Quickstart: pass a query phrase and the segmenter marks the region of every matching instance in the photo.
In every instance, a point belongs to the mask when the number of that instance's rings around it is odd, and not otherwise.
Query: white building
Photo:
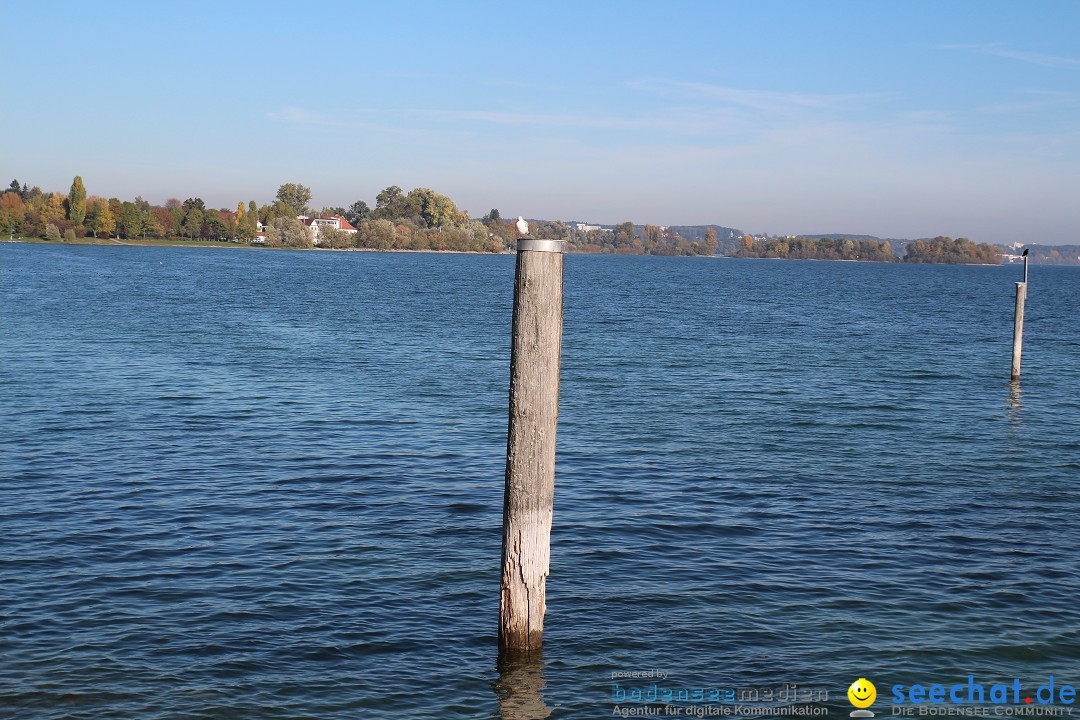
[[[320,243],[319,235],[321,227],[328,227],[338,231],[353,235],[357,232],[357,228],[347,221],[343,216],[337,215],[331,216],[324,216],[313,218],[305,216],[297,216],[299,220],[312,229],[313,239],[314,244],[318,246]]]

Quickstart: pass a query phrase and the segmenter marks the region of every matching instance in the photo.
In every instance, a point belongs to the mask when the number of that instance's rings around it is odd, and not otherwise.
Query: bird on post
[[[519,216],[516,223],[516,228],[517,232],[520,237],[524,237],[528,235],[529,231],[529,225],[527,221],[521,216]]]

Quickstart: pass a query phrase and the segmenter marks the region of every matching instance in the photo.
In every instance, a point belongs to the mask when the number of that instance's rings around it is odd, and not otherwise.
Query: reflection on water
[[[1021,415],[1024,409],[1021,390],[1019,380],[1010,382],[1010,389],[1007,407],[1008,407],[1007,414],[1010,426],[1019,426],[1021,419]]]
[[[536,653],[531,655],[517,655],[511,656],[500,654],[497,664],[499,676],[494,685],[502,720],[541,720],[550,716],[551,710],[542,699],[542,692],[545,686],[542,670],[543,666],[542,654]]]

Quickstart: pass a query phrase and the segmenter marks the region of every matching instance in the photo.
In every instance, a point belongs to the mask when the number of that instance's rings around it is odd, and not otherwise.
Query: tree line
[[[939,235],[931,240],[917,240],[907,245],[904,261],[914,263],[984,264],[1000,264],[1003,254],[1000,248],[984,243],[975,243],[966,238],[953,239]]]
[[[902,259],[895,254],[889,241],[847,238],[817,238],[793,237],[757,239],[747,234],[734,256],[746,258],[765,258],[843,260],[889,262],[970,264],[1001,264],[1003,252],[1000,248],[986,243],[977,244],[965,238],[954,239],[942,236],[929,240],[918,240],[909,244]]]
[[[373,208],[363,199],[345,207],[324,207],[317,211],[310,207],[311,189],[297,182],[280,185],[273,201],[260,205],[253,200],[239,202],[235,209],[211,209],[200,197],[170,198],[162,205],[154,205],[139,196],[131,201],[88,195],[81,176],[76,176],[67,194],[45,191],[14,180],[0,198],[0,233],[72,242],[82,238],[159,239],[256,242],[278,247],[308,248],[312,247],[349,248],[499,252],[511,248],[517,235],[513,219],[504,220],[497,208],[475,221],[447,196],[424,187],[406,191],[393,184],[377,194]],[[613,229],[584,230],[560,221],[530,221],[530,232],[534,237],[566,241],[569,252],[657,255],[713,255],[717,248],[716,231],[711,229],[702,241],[691,241],[662,226],[646,225],[638,236],[633,222],[624,222]],[[317,235],[298,216],[341,216],[357,229],[356,233],[341,232],[322,225]],[[259,224],[265,229],[265,237],[258,235]]]
[[[322,247],[391,250],[448,250],[498,253],[512,248],[517,234],[513,219],[504,220],[497,208],[475,221],[448,197],[426,187],[405,191],[393,184],[376,195],[374,209],[363,199],[345,207],[310,208],[311,189],[299,183],[281,184],[273,200],[260,206],[253,200],[238,202],[235,210],[208,208],[202,198],[171,198],[156,206],[137,196],[132,202],[89,195],[81,177],[76,175],[68,193],[46,192],[14,179],[0,198],[0,233],[72,242],[85,237],[135,239],[185,239],[190,241],[259,242],[269,246],[300,248]],[[568,252],[650,255],[715,255],[718,248],[717,231],[710,226],[701,240],[689,240],[668,226],[643,225],[639,235],[633,222],[623,222],[610,229],[595,229],[558,221],[529,221],[533,237],[565,241]],[[746,235],[733,254],[737,257],[898,262],[889,242],[868,239],[791,237],[759,239]],[[909,243],[903,262],[1000,264],[1002,251],[993,245],[977,244],[965,238],[940,237]],[[324,224],[317,234],[297,216],[341,216],[356,228],[356,233],[337,232]],[[257,234],[261,224],[266,235]]]

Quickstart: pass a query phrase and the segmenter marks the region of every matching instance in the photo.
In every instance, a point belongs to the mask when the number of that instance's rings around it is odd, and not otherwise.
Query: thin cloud
[[[1070,57],[1044,54],[1035,52],[1016,50],[1006,47],[998,42],[988,44],[955,44],[938,46],[942,49],[973,51],[988,55],[1010,59],[1046,67],[1062,68],[1073,67],[1080,67],[1080,59]]]
[[[721,116],[690,112],[627,116],[617,115],[555,114],[485,111],[436,110],[430,113],[436,117],[449,120],[460,120],[512,126],[528,126],[554,128],[569,128],[615,130],[659,130],[687,134],[713,131],[723,126],[725,119]]]
[[[790,92],[746,89],[697,82],[645,79],[626,83],[630,88],[666,95],[680,95],[699,100],[710,100],[750,110],[770,112],[781,112],[815,110],[834,110],[857,102],[888,96],[881,93],[861,93],[827,94],[794,91]]]
[[[1062,91],[1040,90],[1027,90],[1021,92],[1022,99],[1014,101],[997,103],[980,109],[981,112],[992,114],[1005,114],[1038,111],[1077,104],[1080,97],[1076,94]]]

